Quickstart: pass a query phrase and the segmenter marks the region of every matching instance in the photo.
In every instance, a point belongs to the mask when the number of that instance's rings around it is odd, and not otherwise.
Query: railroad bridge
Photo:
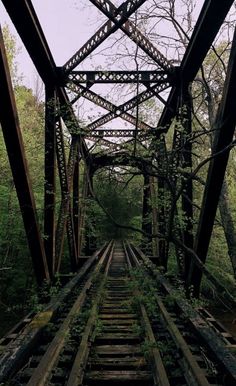
[[[39,313],[31,312],[1,340],[0,373],[0,385],[180,385],[236,385],[235,339],[203,308],[195,310],[183,295],[185,290],[188,296],[199,297],[202,275],[206,276],[223,302],[235,306],[235,301],[205,265],[230,151],[233,147],[236,118],[235,100],[236,76],[236,37],[232,35],[232,43],[224,83],[211,129],[215,132],[211,155],[203,163],[208,169],[198,216],[196,222],[193,200],[193,183],[200,167],[194,164],[193,142],[198,134],[193,129],[193,122],[196,116],[193,106],[192,87],[207,55],[234,1],[205,0],[179,65],[164,55],[155,43],[148,39],[137,25],[135,16],[148,0],[126,0],[117,7],[109,0],[89,0],[108,19],[95,34],[61,67],[55,63],[32,2],[28,0],[1,0],[45,85],[45,131],[44,206],[43,225],[39,223],[32,186],[30,180],[12,83],[2,33],[0,35],[0,120],[12,174],[18,198],[36,280],[40,289],[45,282],[50,286],[60,272],[66,240],[70,262],[69,278],[59,293],[52,296]],[[121,165],[137,168],[143,176],[143,200],[141,233],[143,240],[138,248],[129,240],[108,240],[102,247],[86,235],[86,198],[96,199],[93,190],[93,176],[99,168],[114,167],[118,173]],[[144,70],[137,67],[132,71],[115,70],[81,71],[81,63],[108,38],[119,30],[130,39],[152,64]],[[132,98],[117,105],[97,92],[99,84],[134,84],[137,92]],[[104,109],[108,112],[83,126],[77,118],[74,105],[81,97]],[[155,125],[145,122],[137,108],[151,99],[159,101],[163,106]],[[170,244],[174,245],[178,271],[177,277],[167,278]],[[127,121],[131,128],[110,127],[104,126],[116,118]],[[171,149],[167,146],[166,139],[169,131],[173,132]],[[140,155],[137,146],[144,146],[147,155]],[[94,151],[94,144],[99,145],[101,151]],[[180,210],[186,221],[180,222]],[[154,198],[158,198],[158,205],[153,205]],[[65,147],[65,132],[69,148]],[[129,141],[129,150],[124,146]]]

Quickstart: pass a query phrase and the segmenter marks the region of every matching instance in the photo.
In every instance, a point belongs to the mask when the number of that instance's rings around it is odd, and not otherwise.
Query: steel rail
[[[211,354],[211,356],[214,360],[217,368],[223,369],[224,372],[225,384],[229,386],[236,384],[236,359],[234,354],[235,350],[235,344],[230,343],[230,338],[227,342],[226,336],[219,331],[217,333],[202,316],[195,310],[189,304],[184,296],[181,298],[177,297],[175,301],[179,310],[179,314],[185,315],[192,329],[195,332],[198,343],[200,338],[202,343]],[[162,288],[165,295],[174,293],[174,288],[171,284],[156,268],[156,267],[142,252],[132,245],[131,248],[136,257],[152,276]],[[175,336],[175,338],[179,345],[183,344],[182,340],[178,335],[176,336],[176,329],[172,319],[167,313],[163,312],[163,318],[169,327],[170,334]],[[163,306],[163,301],[159,297],[160,312],[164,311]],[[193,375],[197,380],[197,370],[194,366]],[[184,350],[183,355],[188,355],[188,350]],[[190,362],[190,356],[188,360]],[[231,340],[233,340],[232,335]],[[201,382],[200,378],[199,382]]]
[[[60,353],[66,341],[67,334],[69,333],[71,325],[73,322],[75,317],[80,311],[84,303],[87,296],[88,292],[92,285],[96,274],[100,271],[107,258],[110,254],[112,246],[112,241],[107,247],[96,266],[94,272],[88,279],[85,284],[80,294],[73,305],[67,317],[64,321],[44,355],[39,364],[35,370],[27,385],[41,386],[45,385],[50,374],[54,366],[58,360]]]
[[[141,318],[142,316],[146,337],[151,346],[152,346],[151,351],[151,355],[153,363],[154,375],[155,384],[159,386],[170,386],[168,378],[161,356],[160,352],[157,345],[157,342],[153,333],[150,321],[144,304],[140,301]],[[132,272],[133,265],[130,258],[124,243],[125,254],[130,273],[131,278],[133,277]],[[133,294],[141,300],[141,293],[139,290],[135,290]],[[134,254],[132,258],[135,265],[138,266],[140,265]]]
[[[85,328],[80,345],[73,364],[67,384],[67,386],[75,386],[82,385],[83,378],[84,374],[85,365],[87,361],[89,354],[90,350],[89,339],[91,335],[96,320],[97,312],[98,307],[102,300],[102,296],[101,292],[104,288],[109,269],[113,255],[114,245],[109,253],[109,257],[106,265],[104,275],[98,289],[98,293],[94,300],[89,319]]]
[[[104,246],[94,253],[83,266],[78,274],[67,284],[65,286],[59,294],[53,296],[48,305],[40,312],[35,315],[30,315],[30,317],[26,317],[9,332],[5,337],[0,340],[0,346],[3,352],[0,356],[0,382],[4,382],[9,377],[15,374],[27,361],[35,347],[37,346],[40,341],[45,326],[54,319],[62,302],[65,302],[69,296],[71,297],[74,290],[90,272],[93,268],[95,263],[102,253],[104,252],[105,246]]]
[[[156,303],[166,326],[172,337],[179,351],[184,359],[186,363],[186,376],[189,377],[189,373],[192,373],[189,379],[190,383],[193,378],[195,384],[201,386],[211,386],[207,379],[205,375],[203,370],[198,364],[196,360],[191,352],[187,343],[183,337],[181,333],[173,319],[167,310],[159,295],[155,295]],[[140,268],[141,264],[131,246],[128,244],[129,251],[135,266]]]

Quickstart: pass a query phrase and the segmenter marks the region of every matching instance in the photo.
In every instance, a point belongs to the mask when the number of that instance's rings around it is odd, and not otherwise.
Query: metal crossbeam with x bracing
[[[143,130],[148,130],[152,127],[148,125],[140,120],[137,122],[136,118],[132,115],[128,113],[121,113],[120,107],[115,105],[104,98],[93,92],[80,84],[70,83],[72,84],[67,85],[69,89],[73,92],[77,93],[77,97],[73,98],[73,102],[79,98],[81,96],[82,96],[90,101],[103,108],[109,110],[107,111],[111,111],[112,115],[112,119],[110,115],[109,119],[105,121],[108,122],[110,121],[114,118],[118,117],[118,116],[125,120],[134,125],[138,124],[138,127]],[[93,123],[87,125],[87,129],[93,129]],[[100,125],[96,126],[99,127]]]
[[[165,83],[156,84],[150,87],[146,90],[136,96],[132,98],[128,101],[118,106],[116,106],[112,103],[101,97],[95,93],[78,83],[78,84],[74,82],[68,85],[71,91],[78,93],[79,97],[82,96],[87,99],[101,107],[103,107],[111,112],[93,122],[87,126],[89,129],[93,130],[110,121],[115,118],[119,117],[135,125],[135,127],[138,123],[138,127],[142,129],[150,129],[151,127],[141,121],[141,122],[126,112],[134,108],[137,104],[141,104],[152,97],[154,92],[157,94],[167,89],[171,84],[167,81],[163,82]]]
[[[88,125],[88,127],[92,130],[93,130],[101,126],[115,118],[119,117],[123,118],[136,126],[137,124],[137,120],[130,119],[130,115],[126,112],[136,107],[137,103],[140,104],[144,102],[153,97],[153,92],[157,93],[157,94],[165,90],[169,87],[169,86],[168,82],[167,84],[157,85],[151,87],[134,97],[128,101],[118,106],[115,111],[112,111]],[[139,119],[138,122],[138,127],[143,128],[144,128],[143,124],[139,124]],[[149,128],[150,130],[150,125]]]

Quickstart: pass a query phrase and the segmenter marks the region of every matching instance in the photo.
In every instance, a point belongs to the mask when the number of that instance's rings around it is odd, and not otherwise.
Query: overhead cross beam
[[[163,71],[137,71],[139,72],[133,71],[72,71],[68,76],[67,82],[69,81],[89,84],[100,83],[104,84],[109,83],[123,83],[121,84],[130,83],[141,83],[145,84],[150,85],[150,83],[158,83],[162,82],[171,81],[171,78],[169,74]]]
[[[154,130],[149,130],[148,132],[144,130],[140,130],[122,129],[95,129],[97,130],[90,131],[84,136],[87,138],[95,138],[93,139],[99,138],[103,138],[103,137],[107,138],[111,137],[116,138],[122,137],[123,138],[133,138],[135,134],[135,130],[138,137],[145,137],[145,138],[152,135],[157,132]]]
[[[109,166],[130,166],[138,169],[144,174],[148,174],[152,173],[152,159],[145,159],[141,157],[134,156],[126,152],[117,152],[119,153],[107,154],[103,154],[105,153],[99,154],[99,153],[91,155],[91,161],[90,166],[91,176],[93,176],[96,171],[101,168]]]
[[[163,84],[161,85],[157,85],[150,87],[149,88],[123,104],[118,106],[116,111],[112,111],[88,125],[88,129],[89,128],[93,130],[103,125],[108,122],[117,117],[119,117],[123,118],[125,114],[126,118],[127,118],[127,113],[130,109],[135,108],[137,104],[140,104],[149,99],[153,97],[153,93],[157,94],[163,91],[169,87],[171,85],[167,84]],[[136,126],[136,119],[131,121],[129,116],[126,120],[128,121]],[[144,128],[143,125],[138,125],[139,128],[142,129]],[[149,128],[150,130],[150,125]]]

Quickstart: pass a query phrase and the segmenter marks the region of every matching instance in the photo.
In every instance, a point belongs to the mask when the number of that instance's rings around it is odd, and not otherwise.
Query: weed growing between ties
[[[163,295],[163,291],[157,280],[150,276],[142,266],[131,270],[132,281],[129,285],[137,295],[133,297],[132,304],[133,310],[137,311],[140,307],[140,303],[144,305],[148,314],[156,341],[156,343],[152,343],[146,339],[142,344],[142,351],[144,356],[148,361],[151,358],[153,349],[158,349],[162,359],[164,366],[169,377],[183,376],[183,370],[180,364],[180,359],[179,351],[171,336],[161,315],[158,304],[157,299],[160,296],[159,300],[163,301],[168,310],[173,311],[179,315],[180,315],[178,304],[181,301],[185,298],[185,293],[183,288],[176,289],[169,295]],[[185,321],[188,312],[190,317],[193,312],[193,308],[189,305],[182,316]],[[144,326],[138,324],[133,328],[144,337]]]
[[[156,289],[154,280],[150,277],[144,269],[140,268],[135,268],[130,271],[131,273],[132,280],[129,284],[129,288],[138,294],[133,297],[131,305],[132,310],[138,313],[140,308],[140,304],[144,304],[148,313],[149,317],[155,317],[157,312],[157,308],[155,296],[156,294]]]

